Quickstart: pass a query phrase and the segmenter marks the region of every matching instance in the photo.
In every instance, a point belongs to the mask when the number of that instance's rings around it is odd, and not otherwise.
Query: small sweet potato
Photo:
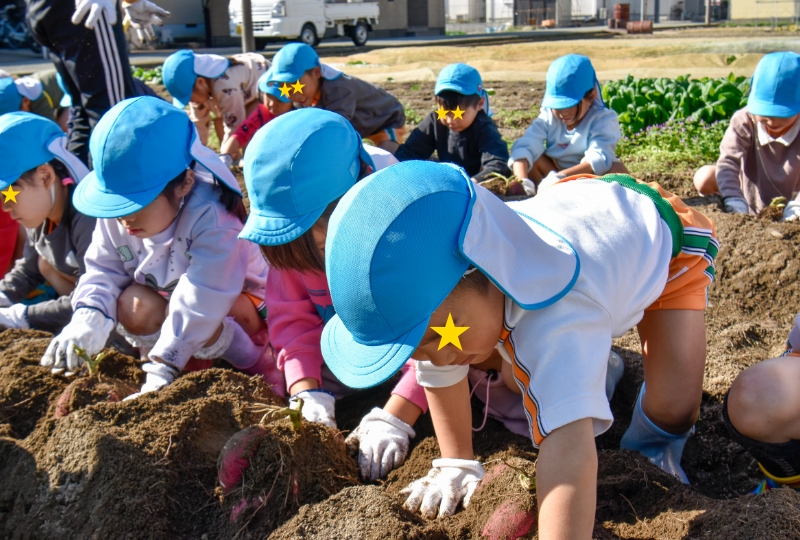
[[[494,512],[487,522],[481,534],[491,540],[515,540],[526,535],[533,525],[535,521],[536,516],[533,510],[526,509],[520,501],[512,499],[508,499],[498,508]]]
[[[217,461],[218,473],[218,480],[226,496],[235,488],[241,484],[244,473],[250,465],[250,461],[255,454],[263,437],[266,433],[265,428],[259,425],[254,425],[239,431],[228,440],[222,449]]]

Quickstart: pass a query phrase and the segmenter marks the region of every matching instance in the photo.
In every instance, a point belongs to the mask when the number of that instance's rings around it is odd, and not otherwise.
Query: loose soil
[[[378,484],[360,485],[339,433],[308,423],[295,432],[286,419],[271,422],[240,487],[224,497],[217,481],[217,458],[224,444],[235,433],[262,420],[256,406],[281,403],[262,382],[226,369],[215,368],[186,374],[164,390],[132,401],[108,402],[102,395],[76,403],[68,416],[55,419],[55,401],[71,381],[37,365],[50,337],[42,332],[11,330],[0,333],[0,538],[166,538],[385,539],[536,538],[536,524],[522,534],[537,501],[520,481],[518,469],[532,473],[537,454],[528,439],[511,434],[492,419],[474,438],[475,453],[485,464],[489,474],[467,508],[448,518],[428,521],[403,509],[400,490],[426,473],[439,453],[429,416],[420,419],[407,462]],[[630,420],[632,406],[643,377],[639,340],[633,330],[613,343],[627,367],[611,403],[616,420],[611,429],[597,439],[599,457],[598,492],[594,536],[599,539],[705,539],[800,538],[800,494],[785,488],[757,496],[747,494],[761,480],[754,460],[729,438],[720,413],[721,401],[737,374],[747,367],[782,352],[800,300],[800,264],[795,255],[800,235],[800,225],[721,213],[718,200],[694,197],[688,170],[643,178],[661,182],[714,219],[722,245],[717,261],[717,282],[710,288],[707,315],[708,350],[701,414],[695,435],[688,440],[682,463],[692,483],[685,487],[637,454],[619,450],[619,441]],[[346,435],[372,407],[383,404],[391,392],[391,382],[343,399],[337,405],[338,426]],[[135,360],[115,353],[101,365],[101,376],[139,386],[142,375]],[[428,99],[432,89],[407,90],[405,95]],[[509,88],[530,92],[530,87],[507,84],[498,91],[498,102]],[[473,402],[473,424],[479,426],[483,412],[478,402]]]

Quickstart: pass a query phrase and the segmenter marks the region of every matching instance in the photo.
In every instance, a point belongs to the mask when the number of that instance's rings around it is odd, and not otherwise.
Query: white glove
[[[52,366],[52,373],[60,373],[66,369],[68,375],[75,373],[83,363],[83,359],[75,352],[73,345],[83,348],[89,356],[94,356],[102,350],[114,326],[114,322],[99,311],[91,308],[80,308],[75,311],[69,324],[52,340],[39,364],[48,367]]]
[[[376,407],[364,417],[357,428],[344,440],[348,446],[358,446],[359,453],[358,460],[361,476],[364,481],[375,481],[384,476],[403,463],[407,455],[409,447],[409,440],[415,436],[415,431],[411,426],[384,410]]]
[[[786,206],[783,212],[783,216],[781,221],[789,222],[790,221],[797,221],[800,217],[800,202],[796,201],[790,201]]]
[[[0,308],[0,327],[11,328],[26,329],[30,328],[27,318],[27,306],[22,304],[14,304],[12,307]]]
[[[535,186],[534,182],[527,178],[522,178],[521,182],[525,191],[526,195],[535,196],[537,191],[536,184]]]
[[[123,23],[129,23],[136,31],[137,35],[143,42],[147,40],[155,41],[156,36],[152,25],[163,25],[163,19],[169,17],[171,13],[148,0],[134,0],[134,2],[123,1],[122,7],[125,12],[125,18]]]
[[[566,176],[561,174],[556,171],[552,171],[543,178],[539,185],[540,190],[553,185],[554,184],[566,177]]]
[[[408,497],[403,506],[408,510],[415,513],[418,509],[424,517],[431,519],[437,516],[442,517],[454,514],[459,501],[463,500],[463,507],[468,507],[472,495],[485,474],[485,470],[480,462],[474,460],[454,459],[435,459],[432,463],[433,467],[426,477],[416,480],[399,493]]]
[[[233,159],[231,155],[227,154],[219,154],[219,158],[226,167],[229,168],[233,165]]]
[[[159,362],[148,362],[142,365],[142,369],[146,374],[146,379],[144,384],[139,392],[126,397],[123,401],[137,398],[143,394],[150,392],[156,391],[165,386],[173,382],[179,374],[179,370],[170,364]]]
[[[725,212],[732,213],[738,213],[749,214],[749,206],[747,202],[744,198],[740,197],[727,197],[723,199],[724,207]]]
[[[0,307],[8,307],[13,305],[15,303],[10,300],[10,298],[4,293],[0,292]]]
[[[337,428],[335,417],[335,397],[331,394],[325,391],[314,389],[299,392],[290,398],[290,404],[298,398],[302,398],[303,402],[302,411],[302,417],[310,422],[317,422],[332,428]]]
[[[71,20],[73,24],[78,25],[86,16],[85,27],[92,30],[105,12],[109,24],[113,25],[117,23],[116,6],[116,0],[76,0],[76,8]]]

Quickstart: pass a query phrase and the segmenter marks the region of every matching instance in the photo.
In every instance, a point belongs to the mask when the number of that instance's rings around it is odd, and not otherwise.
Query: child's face
[[[773,137],[778,137],[782,135],[794,125],[800,115],[796,115],[788,118],[783,118],[763,116],[756,116],[755,117],[757,121],[761,123]]]
[[[162,193],[152,202],[137,212],[129,215],[117,218],[118,222],[124,227],[129,235],[144,239],[152,237],[162,232],[170,226],[179,211],[181,199],[189,193],[194,183],[194,171],[188,170],[184,181],[175,191],[171,199]]]
[[[437,366],[477,364],[483,362],[493,353],[503,330],[504,310],[504,294],[491,284],[486,293],[466,288],[452,292],[432,315],[426,332],[412,356],[415,360],[428,360]],[[454,326],[470,328],[459,335],[459,339],[463,349],[459,350],[454,344],[448,344],[439,350],[441,336],[430,327],[445,327],[448,319],[448,315],[452,315]]]
[[[576,126],[581,121],[588,111],[594,98],[594,91],[587,97],[583,98],[580,104],[580,111],[578,105],[564,109],[553,109],[553,114],[568,126]]]
[[[278,116],[283,114],[292,110],[293,106],[292,102],[285,103],[273,96],[265,93],[265,104],[268,109],[273,116]]]
[[[207,80],[203,77],[198,77],[195,82],[191,98],[191,103],[203,103],[207,102],[211,94],[211,88]]]
[[[321,68],[315,67],[314,69],[306,72],[299,80],[300,84],[304,85],[300,92],[295,92],[294,89],[290,90],[289,97],[291,101],[297,103],[302,106],[311,106],[316,95],[319,89],[321,76]],[[287,83],[288,86],[296,83]],[[277,86],[283,86],[282,82]]]
[[[449,111],[444,118],[440,120],[441,122],[451,130],[459,133],[470,127],[474,121],[479,111],[483,109],[484,105],[484,98],[482,98],[476,106],[468,106],[461,116],[461,118],[456,118],[452,111]]]
[[[13,191],[20,192],[15,195],[16,203],[12,200],[6,201],[6,196],[0,195],[2,203],[2,209],[25,228],[39,228],[48,217],[53,205],[50,188],[58,179],[55,172],[49,164],[43,164],[36,169],[32,177],[19,180],[12,185]]]

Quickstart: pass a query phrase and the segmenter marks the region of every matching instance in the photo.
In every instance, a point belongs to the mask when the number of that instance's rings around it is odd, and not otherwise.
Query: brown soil
[[[270,424],[241,487],[226,497],[218,491],[216,457],[230,436],[262,419],[250,405],[279,402],[262,383],[222,368],[190,373],[156,394],[124,403],[90,402],[57,421],[51,413],[56,399],[70,382],[37,365],[50,337],[40,332],[8,331],[0,334],[0,538],[252,538],[437,539],[514,537],[535,507],[535,498],[521,483],[516,468],[531,472],[537,455],[528,439],[511,434],[491,418],[484,430],[473,435],[476,454],[489,472],[469,507],[446,519],[427,521],[402,509],[401,489],[427,472],[438,451],[429,416],[421,418],[407,462],[376,485],[357,485],[354,462],[348,458],[338,433],[307,423],[296,433],[285,419]],[[800,300],[800,264],[794,256],[800,235],[800,225],[721,213],[718,201],[693,196],[689,171],[677,171],[670,175],[649,175],[644,180],[659,181],[714,219],[722,246],[717,260],[718,280],[710,289],[707,316],[708,351],[701,416],[694,436],[688,441],[682,463],[693,485],[685,487],[636,454],[618,450],[643,375],[638,337],[633,331],[613,342],[627,366],[611,404],[616,420],[609,431],[596,439],[599,452],[598,494],[594,537],[601,539],[705,539],[800,538],[800,494],[784,488],[758,496],[746,495],[761,480],[754,460],[729,438],[720,414],[721,401],[739,371],[762,360],[781,353]],[[338,426],[346,433],[373,407],[386,402],[392,382],[341,400],[337,405]],[[137,384],[141,375],[134,361],[122,357],[101,366],[106,376]],[[473,425],[480,425],[482,409],[477,400],[473,405]],[[536,538],[536,523],[522,538]],[[234,522],[231,513],[245,500]]]

